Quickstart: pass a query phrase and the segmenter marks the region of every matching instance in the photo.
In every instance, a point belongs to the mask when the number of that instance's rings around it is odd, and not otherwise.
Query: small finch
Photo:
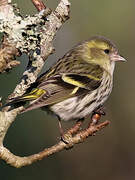
[[[113,82],[113,74],[116,61],[125,61],[125,59],[119,55],[118,51],[115,45],[109,40],[103,37],[99,36],[95,36],[88,40],[81,43],[77,45],[66,54],[65,54],[63,58],[59,59],[54,66],[49,69],[50,70],[41,75],[33,85],[35,84],[35,89],[30,92],[23,95],[14,99],[9,103],[12,104],[22,102],[30,101],[29,105],[21,112],[29,111],[34,109],[43,107],[57,115],[60,119],[65,121],[82,119],[88,115],[93,111],[99,107],[102,106],[109,96],[112,90]]]

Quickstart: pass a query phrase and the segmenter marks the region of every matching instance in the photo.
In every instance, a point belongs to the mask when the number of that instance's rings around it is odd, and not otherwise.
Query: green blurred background
[[[91,137],[84,142],[67,151],[65,150],[61,152],[44,159],[29,166],[18,169],[11,167],[1,160],[0,163],[0,179],[5,180],[35,180],[39,179],[62,180],[75,180],[73,179],[81,180],[85,179],[102,180],[135,180],[135,145],[134,141],[135,133],[135,120],[134,116],[135,112],[135,96],[134,92],[135,86],[135,69],[134,51],[135,43],[135,1],[131,0],[126,1],[120,0],[115,1],[101,0],[84,0],[86,1],[79,0],[75,1],[71,0],[71,17],[68,22],[66,22],[57,34],[56,39],[54,43],[56,51],[54,55],[51,55],[46,63],[43,72],[60,57],[61,57],[73,46],[80,41],[87,39],[93,35],[103,35],[113,40],[118,47],[120,52],[128,61],[127,63],[117,63],[114,76],[114,86],[113,91],[109,99],[105,105],[107,114],[102,120],[110,120],[112,124],[100,132],[95,137]],[[24,156],[39,152],[44,148],[52,145],[59,140],[59,136],[58,123],[55,117],[50,116],[40,110],[36,110],[18,116],[17,120],[10,127],[5,139],[4,143],[11,151],[17,155]],[[23,55],[20,59],[21,65],[7,74],[0,75],[0,82],[1,86],[0,91],[0,96],[6,97],[12,92],[19,80],[27,64],[28,60],[26,55]],[[33,14],[37,12],[30,0],[14,0],[18,5],[20,7],[23,14]],[[59,1],[49,0],[44,2],[51,8],[54,9]],[[71,123],[64,123],[65,127],[73,125]]]

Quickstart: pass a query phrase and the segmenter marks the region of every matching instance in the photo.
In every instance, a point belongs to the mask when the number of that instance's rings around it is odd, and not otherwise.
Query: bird
[[[109,96],[112,90],[113,84],[113,74],[115,66],[115,62],[120,61],[126,61],[124,57],[120,56],[117,48],[114,43],[110,40],[102,36],[95,36],[91,38],[80,43],[75,46],[69,51],[61,58],[47,71],[39,76],[36,81],[33,85],[33,89],[21,96],[14,98],[10,99],[10,105],[13,105],[19,102],[30,102],[21,112],[22,113],[39,108],[46,110],[54,114],[61,120],[65,121],[82,119],[91,114],[94,110],[103,105]]]

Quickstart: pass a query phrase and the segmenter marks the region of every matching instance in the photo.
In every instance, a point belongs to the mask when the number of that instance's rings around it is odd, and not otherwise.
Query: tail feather
[[[21,96],[19,97],[10,99],[10,102],[7,103],[3,106],[5,107],[6,106],[10,106],[15,105],[19,103],[28,101],[36,99],[37,98],[30,96],[32,97],[28,96],[29,97],[25,96]],[[30,98],[31,98],[31,99],[30,100]]]
[[[37,89],[35,89],[31,92],[27,94],[25,94],[21,96],[15,98],[11,98],[10,100],[11,101],[4,105],[5,106],[10,106],[15,105],[22,102],[32,101],[37,99],[43,94],[46,92],[45,90],[36,88]]]

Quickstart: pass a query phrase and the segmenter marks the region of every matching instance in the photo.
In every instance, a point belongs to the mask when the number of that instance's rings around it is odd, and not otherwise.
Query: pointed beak
[[[112,61],[121,61],[126,62],[127,60],[123,57],[118,54],[113,54],[110,56]]]

